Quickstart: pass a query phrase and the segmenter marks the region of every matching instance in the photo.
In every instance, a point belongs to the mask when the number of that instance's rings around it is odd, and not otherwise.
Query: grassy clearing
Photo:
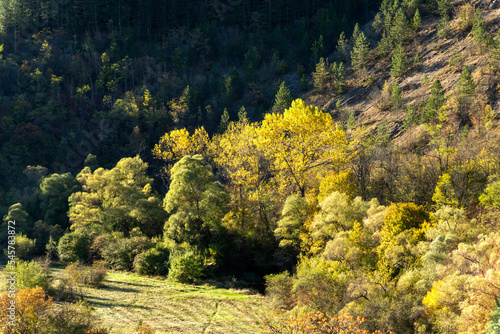
[[[102,319],[104,327],[111,328],[111,333],[130,333],[134,331],[140,320],[149,325],[159,334],[172,333],[188,333],[192,334],[201,333],[259,333],[261,315],[266,313],[267,309],[262,296],[246,294],[245,291],[217,288],[207,285],[187,285],[173,283],[160,279],[139,276],[131,273],[109,272],[103,288],[98,289],[88,288],[83,288],[84,297],[96,310],[97,315]]]

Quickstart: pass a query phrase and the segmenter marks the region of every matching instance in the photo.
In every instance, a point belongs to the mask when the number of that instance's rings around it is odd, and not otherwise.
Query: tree
[[[280,187],[292,187],[304,197],[310,186],[325,168],[339,166],[345,163],[347,158],[345,133],[336,126],[329,114],[322,112],[316,107],[306,106],[303,100],[298,99],[292,102],[292,106],[282,114],[266,114],[259,132],[258,146],[263,148],[266,156],[271,160],[276,171],[276,176],[280,181]]]
[[[405,14],[402,8],[399,8],[395,16],[390,30],[390,34],[395,44],[403,44],[407,39],[411,38],[408,32],[409,24]]]
[[[369,51],[369,44],[363,32],[361,32],[354,44],[353,50],[351,53],[351,59],[353,68],[356,70],[363,68],[366,63],[368,57]]]
[[[346,76],[344,64],[341,62],[337,65],[336,61],[332,67],[333,78],[333,82],[336,88],[338,94],[342,94],[346,92],[347,81],[346,80]]]
[[[484,191],[483,194],[480,195],[479,200],[480,201],[482,205],[493,207],[499,209],[500,209],[500,181],[499,181],[492,177],[490,181]]]
[[[164,199],[163,206],[170,216],[164,227],[166,236],[180,242],[187,242],[194,245],[208,246],[221,230],[221,219],[226,214],[229,197],[226,189],[215,179],[210,166],[206,163],[201,155],[187,156],[177,162],[171,169],[172,181],[169,190]]]
[[[284,81],[282,81],[276,94],[273,108],[273,112],[283,112],[283,111],[291,106],[292,98],[290,91],[287,87]]]
[[[419,8],[417,8],[414,15],[412,22],[412,26],[415,32],[416,32],[420,29],[421,25],[421,18],[420,13],[418,9]]]
[[[355,45],[356,42],[358,38],[361,33],[361,30],[359,26],[359,23],[356,23],[354,27],[350,42],[351,42],[351,45]]]
[[[209,136],[203,127],[195,129],[194,133],[190,135],[188,131],[185,128],[181,129],[177,129],[165,134],[155,146],[153,150],[153,155],[157,158],[169,162],[180,160],[183,156],[188,155],[201,154],[205,156],[209,156]]]
[[[463,70],[456,88],[458,95],[456,96],[458,104],[458,109],[457,113],[464,118],[467,118],[467,115],[471,106],[474,101],[475,94],[475,90],[476,86],[472,78],[471,70],[466,65]]]
[[[486,29],[484,19],[480,8],[477,8],[474,15],[474,20],[472,30],[476,47],[480,50],[482,50],[486,39],[485,33]]]
[[[408,61],[404,50],[401,44],[398,44],[395,49],[392,59],[392,65],[391,69],[390,74],[393,77],[399,77],[405,73],[408,67]]]
[[[341,32],[341,33],[338,40],[336,49],[339,54],[340,60],[344,62],[347,62],[349,54],[348,43],[349,43],[346,37],[344,32]]]
[[[72,193],[76,192],[79,188],[78,182],[76,180],[70,173],[66,173],[62,174],[53,174],[50,176],[43,179],[40,185],[41,192],[40,197],[41,201],[40,206],[44,213],[44,217],[43,219],[45,223],[53,226],[58,225],[65,230],[68,226],[68,220],[67,213],[69,208],[68,203],[68,199]]]
[[[328,68],[328,64],[326,63],[324,58],[320,58],[319,62],[316,65],[316,70],[314,73],[314,86],[317,93],[325,93],[328,84],[330,80],[330,76],[331,76]]]
[[[306,199],[293,194],[287,198],[283,207],[281,220],[277,221],[277,227],[274,231],[275,236],[280,242],[280,247],[290,247],[296,251],[300,251],[300,236],[302,227],[308,216],[307,208],[308,204]]]
[[[166,218],[166,214],[161,208],[159,199],[154,196],[151,185],[153,180],[147,176],[146,171],[149,166],[138,157],[121,159],[111,171],[100,167],[93,172],[86,166],[77,176],[77,181],[82,185],[83,191],[73,193],[69,198],[69,217],[73,229],[80,229],[94,231],[100,233],[118,231],[127,235],[134,227],[138,227],[144,234],[152,237],[161,233],[162,224]]]
[[[391,93],[391,98],[392,110],[398,112],[400,109],[402,105],[402,102],[401,91],[399,87],[399,84],[396,80],[392,86]]]
[[[432,121],[432,122],[436,121],[439,109],[443,106],[446,100],[444,96],[444,91],[439,79],[436,79],[431,87],[431,93],[428,101],[425,106],[424,111],[422,115],[424,121]]]
[[[444,206],[457,207],[459,203],[453,186],[450,174],[445,173],[440,176],[437,184],[435,190],[434,194],[432,198],[435,204],[435,207],[438,209]]]
[[[230,117],[226,107],[224,110],[221,116],[221,118],[218,129],[219,133],[224,133],[224,132],[227,128],[229,124],[229,121]]]

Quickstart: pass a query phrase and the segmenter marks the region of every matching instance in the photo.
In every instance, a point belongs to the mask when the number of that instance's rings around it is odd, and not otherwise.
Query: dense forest
[[[262,320],[262,331],[272,333],[500,333],[500,153],[498,120],[500,88],[500,6],[494,1],[430,0],[304,0],[120,1],[0,0],[0,213],[3,217],[0,234],[5,274],[16,271],[16,306],[25,311],[15,326],[8,325],[8,293],[0,296],[1,333],[61,333],[107,333],[106,324],[98,329],[89,306],[78,298],[77,285],[103,288],[107,270],[132,272],[187,284],[220,284],[264,293],[275,314]],[[51,279],[50,267],[64,266],[62,279]],[[15,221],[15,256],[7,251],[13,242],[11,222]],[[138,326],[138,333],[153,333],[153,327]]]

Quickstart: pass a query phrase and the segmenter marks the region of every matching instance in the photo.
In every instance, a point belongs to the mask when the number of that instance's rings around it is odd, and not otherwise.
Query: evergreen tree
[[[319,58],[323,55],[324,51],[323,35],[320,35],[319,39],[313,42],[312,46],[311,47],[311,53],[312,61],[315,65],[318,62]]]
[[[402,130],[404,131],[410,128],[412,125],[417,123],[417,117],[416,112],[414,107],[410,105],[408,105],[406,115],[402,125]]]
[[[415,32],[419,31],[418,30],[421,26],[421,17],[418,8],[416,10],[412,21],[412,25]]]
[[[338,94],[342,94],[345,93],[347,84],[346,80],[346,76],[344,64],[342,62],[337,65],[337,63],[334,63],[332,67],[333,79],[336,90]]]
[[[485,31],[486,29],[484,19],[480,8],[477,8],[475,12],[473,26],[472,30],[476,47],[480,50],[482,50],[485,40]]]
[[[351,56],[352,66],[354,70],[358,70],[364,67],[367,60],[370,49],[369,48],[369,44],[363,32],[361,32],[356,41],[354,45],[353,51],[351,52]]]
[[[351,113],[349,116],[347,123],[347,127],[350,129],[354,128],[356,125],[356,121],[354,115],[354,113]]]
[[[346,38],[344,31],[343,33],[342,31],[339,37],[336,49],[338,51],[340,60],[346,62],[349,54],[348,41]]]
[[[352,43],[350,44],[354,46],[358,38],[361,33],[360,26],[359,28],[359,23],[356,23],[350,41]]]
[[[389,126],[386,118],[383,118],[378,125],[377,128],[376,142],[381,146],[384,147],[388,145],[390,141]]]
[[[390,30],[390,34],[393,40],[397,44],[401,44],[410,37],[408,33],[408,21],[404,12],[402,8],[399,8],[394,19]]]
[[[403,48],[401,44],[400,44],[398,45],[397,45],[392,58],[392,67],[390,73],[391,77],[400,77],[407,69],[408,65],[408,61],[405,53]]]
[[[401,91],[399,87],[399,85],[397,81],[396,80],[392,86],[391,93],[391,98],[392,110],[398,112],[401,107],[402,102]]]
[[[290,90],[287,87],[284,82],[285,81],[282,81],[276,94],[275,98],[275,102],[273,108],[273,112],[282,112],[286,109],[287,109],[291,106],[292,98]]]
[[[316,66],[316,70],[314,73],[314,87],[317,93],[324,93],[326,89],[327,85],[330,80],[330,73],[328,69],[327,63],[326,63],[324,58],[321,58]]]
[[[227,108],[224,108],[223,115],[222,113],[220,122],[218,130],[219,132],[220,133],[224,133],[226,130],[229,124],[230,116],[228,112]]]
[[[431,93],[428,102],[427,102],[422,115],[422,121],[427,121],[425,122],[434,121],[436,118],[439,110],[444,104],[446,100],[444,96],[444,91],[439,79],[436,79],[431,87]]]
[[[244,106],[241,106],[238,112],[238,122],[243,123],[248,123],[248,119],[246,110]]]
[[[304,73],[301,77],[299,84],[299,89],[302,91],[307,91],[309,86],[306,75]]]
[[[465,66],[458,83],[458,91],[461,96],[471,96],[475,95],[475,90],[476,86],[472,78],[472,74],[470,70],[467,66]]]

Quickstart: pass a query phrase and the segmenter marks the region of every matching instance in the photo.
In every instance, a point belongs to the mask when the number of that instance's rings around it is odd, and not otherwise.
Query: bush
[[[9,324],[10,318],[8,317],[10,313],[9,308],[11,299],[7,293],[0,295],[0,332],[6,334],[29,333],[46,333],[46,316],[49,309],[52,305],[52,300],[50,297],[46,298],[45,290],[38,286],[34,288],[25,288],[16,292],[15,299],[15,322],[13,326]]]
[[[34,261],[24,262],[26,261],[19,260],[16,264],[15,270],[11,270],[8,266],[4,269],[4,273],[11,272],[15,272],[15,281],[17,289],[31,288],[35,288],[37,285],[43,289],[47,289],[48,285],[48,275],[47,268]],[[11,274],[5,274],[9,276]]]
[[[91,307],[85,301],[81,301],[74,304],[65,304],[60,308],[54,308],[49,311],[47,315],[47,326],[43,333],[60,334],[66,334],[70,333],[75,334],[85,334],[95,326],[96,320]]]
[[[474,18],[475,8],[470,3],[466,3],[468,4],[463,5],[456,9],[454,14],[458,19],[457,21],[459,29],[464,32],[470,31],[472,27]]]
[[[83,292],[81,288],[74,283],[72,279],[63,275],[63,277],[59,277],[52,282],[47,291],[50,296],[54,298],[54,300],[70,302],[84,299],[83,298]]]
[[[90,250],[91,241],[91,237],[81,232],[74,231],[64,234],[59,241],[58,246],[58,253],[60,260],[67,263],[80,261],[84,262],[88,261]]]
[[[135,256],[153,247],[153,244],[151,240],[145,236],[141,235],[137,235],[126,238],[120,233],[114,233],[106,237],[106,242],[103,243],[100,255],[110,268],[117,270],[124,270],[128,271],[132,270]]]
[[[168,276],[169,279],[177,282],[186,283],[192,283],[197,281],[205,277],[205,268],[203,262],[203,258],[196,252],[190,249],[182,251],[178,250],[172,252],[170,256],[170,266]]]
[[[266,295],[270,298],[273,305],[275,308],[289,309],[293,308],[295,302],[292,295],[293,284],[293,280],[289,273],[286,271],[281,273],[268,275],[264,277],[266,284]]]
[[[67,266],[64,272],[65,276],[73,282],[72,283],[85,285],[93,287],[101,287],[103,282],[106,277],[106,269],[102,268],[98,262],[91,267],[86,266],[76,263]]]
[[[16,255],[18,259],[26,260],[30,259],[36,244],[36,239],[33,240],[22,234],[16,236]]]
[[[156,247],[147,250],[139,254],[135,257],[133,265],[134,271],[141,275],[168,275],[170,251],[167,247],[161,245],[157,245]]]

